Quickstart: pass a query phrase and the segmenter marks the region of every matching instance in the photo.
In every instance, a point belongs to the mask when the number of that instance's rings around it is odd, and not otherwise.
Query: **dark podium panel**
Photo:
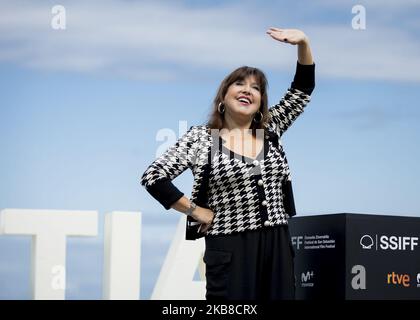
[[[410,217],[343,213],[324,215],[293,217],[289,222],[291,236],[295,254],[296,298],[300,300],[305,299],[420,299],[420,218]]]

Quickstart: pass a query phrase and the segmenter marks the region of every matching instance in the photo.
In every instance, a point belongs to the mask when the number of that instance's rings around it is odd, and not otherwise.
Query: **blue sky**
[[[420,101],[420,1],[414,1],[247,1],[115,1],[60,1],[66,9],[66,30],[51,29],[51,7],[59,3],[52,1],[0,1],[0,209],[9,208],[98,210],[100,214],[99,235],[97,239],[68,239],[68,299],[100,299],[102,286],[103,214],[113,211],[141,211],[143,215],[141,299],[149,298],[167,251],[180,214],[173,210],[166,211],[139,185],[139,177],[155,157],[162,142],[155,139],[159,130],[167,128],[178,134],[180,123],[186,122],[188,126],[205,123],[219,83],[230,71],[243,64],[261,68],[269,79],[269,103],[276,104],[292,81],[296,62],[296,47],[275,41],[264,33],[269,26],[302,29],[310,38],[317,74],[316,86],[311,103],[282,139],[292,172],[298,215],[308,215],[340,212],[420,216],[418,197],[419,179]],[[25,237],[0,236],[0,299],[30,299],[29,277],[30,239]],[[353,30],[351,9],[356,3],[366,7],[366,30]],[[186,172],[175,180],[175,184],[188,195],[192,185],[192,173]]]

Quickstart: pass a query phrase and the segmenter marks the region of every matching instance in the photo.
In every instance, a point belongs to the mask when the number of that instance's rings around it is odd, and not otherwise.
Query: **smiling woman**
[[[308,38],[301,30],[270,28],[267,32],[273,39],[298,46],[298,59],[296,73],[292,84],[278,104],[268,109],[267,81],[263,72],[255,67],[243,66],[230,73],[219,86],[207,125],[192,126],[178,142],[152,163],[142,176],[142,183],[153,197],[167,209],[173,208],[188,215],[186,239],[190,240],[205,237],[205,251],[203,259],[206,265],[206,296],[207,300],[224,299],[266,299],[270,300],[293,299],[295,294],[294,257],[287,220],[296,213],[294,205],[289,166],[279,139],[303,111],[315,86],[315,67],[313,63]],[[170,182],[189,167],[194,172],[194,183],[190,200]]]
[[[256,68],[244,66],[235,70],[223,80],[219,88],[213,103],[214,105],[208,124],[211,129],[224,129],[222,128],[233,129],[239,126],[235,122],[248,122],[251,116],[253,120],[247,128],[251,128],[255,137],[256,129],[263,129],[268,116],[267,79],[263,72]]]

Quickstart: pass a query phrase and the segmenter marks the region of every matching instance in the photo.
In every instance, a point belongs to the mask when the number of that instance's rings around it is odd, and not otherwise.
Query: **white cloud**
[[[274,41],[264,33],[268,25],[264,15],[272,17],[272,4],[262,7],[250,2],[201,8],[192,8],[170,2],[134,2],[110,0],[98,2],[62,1],[66,10],[67,30],[53,30],[50,25],[52,16],[50,7],[44,3],[28,1],[24,5],[13,2],[0,4],[0,60],[39,69],[84,72],[106,72],[134,79],[173,80],[184,74],[191,75],[196,70],[230,69],[244,64],[273,69],[290,69],[296,58],[296,49]],[[347,20],[338,25],[329,25],[324,22],[323,6],[329,1],[321,1],[319,9],[314,4],[305,11],[312,10],[317,22],[300,26],[310,36],[319,75],[360,79],[384,79],[401,81],[420,81],[420,63],[416,58],[420,49],[420,45],[408,31],[393,25],[381,25],[374,15],[368,15],[367,30],[359,31],[351,29],[351,9]],[[371,5],[383,12],[391,13],[393,6]],[[287,21],[286,12],[280,12],[278,21]],[[417,1],[407,1],[409,6],[418,5]],[[407,72],[408,61],[412,72]]]

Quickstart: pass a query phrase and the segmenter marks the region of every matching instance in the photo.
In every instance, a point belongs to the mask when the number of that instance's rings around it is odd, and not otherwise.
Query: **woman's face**
[[[229,86],[223,102],[225,105],[225,112],[233,118],[239,117],[242,118],[252,118],[256,112],[258,112],[261,103],[261,99],[260,88],[256,81],[254,76],[249,76],[244,79],[236,81]]]

